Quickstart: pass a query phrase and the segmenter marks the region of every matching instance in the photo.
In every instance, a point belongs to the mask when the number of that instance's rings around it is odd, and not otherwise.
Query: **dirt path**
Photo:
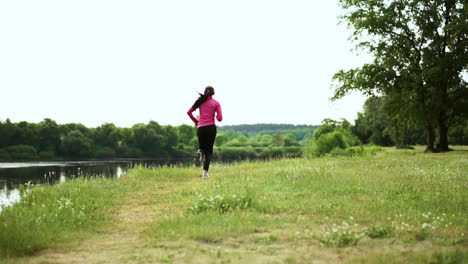
[[[97,263],[142,263],[142,257],[148,256],[145,253],[149,248],[141,238],[141,234],[150,223],[156,219],[161,211],[160,205],[153,201],[164,194],[169,191],[162,185],[158,187],[153,186],[147,187],[139,192],[131,194],[127,201],[120,209],[114,217],[113,224],[90,238],[71,245],[66,249],[62,249],[44,250],[39,252],[33,257],[26,259],[24,263],[52,264],[67,263],[86,263],[90,264]],[[153,261],[148,259],[145,263],[152,263]],[[156,252],[152,249],[154,257]],[[160,258],[159,259],[155,262],[159,262]]]

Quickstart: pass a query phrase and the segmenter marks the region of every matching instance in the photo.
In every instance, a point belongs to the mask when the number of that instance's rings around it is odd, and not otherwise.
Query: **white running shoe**
[[[203,178],[210,178],[209,174],[208,173],[204,173],[202,177]]]
[[[196,153],[194,160],[194,164],[198,167],[200,167],[202,163],[203,159],[203,156],[201,151],[199,149]]]

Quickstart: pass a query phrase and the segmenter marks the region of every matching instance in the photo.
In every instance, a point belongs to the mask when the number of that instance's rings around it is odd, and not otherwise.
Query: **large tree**
[[[447,131],[452,121],[467,113],[468,88],[463,76],[466,72],[468,60],[468,1],[462,0],[340,0],[340,4],[347,12],[342,18],[353,31],[354,38],[357,42],[356,47],[366,50],[374,56],[374,61],[359,68],[339,72],[334,75],[335,93],[333,100],[341,98],[351,90],[359,90],[369,95],[375,94],[387,97],[398,111],[395,115],[415,122],[426,130],[427,138],[427,151],[436,151],[435,143],[437,132],[439,136],[437,151],[448,151]]]

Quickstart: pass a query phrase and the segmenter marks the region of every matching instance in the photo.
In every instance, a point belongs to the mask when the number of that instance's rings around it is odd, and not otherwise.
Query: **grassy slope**
[[[88,182],[86,198],[101,193],[93,207],[78,194],[66,190],[56,195],[66,195],[78,207],[84,204],[90,208],[85,214],[91,219],[79,225],[88,234],[94,230],[94,224],[110,220],[118,205],[127,201],[114,199],[132,193],[146,197],[144,202],[138,200],[130,207],[135,210],[142,205],[139,217],[152,213],[147,222],[141,222],[137,228],[129,227],[127,232],[139,232],[140,247],[129,247],[121,257],[117,253],[99,258],[131,263],[174,262],[178,263],[223,262],[239,263],[258,262],[301,263],[319,260],[326,262],[376,263],[411,262],[457,263],[468,260],[466,235],[468,229],[468,151],[464,150],[441,154],[424,154],[420,151],[388,149],[374,157],[360,158],[334,158],[281,160],[266,162],[246,162],[230,165],[213,165],[211,180],[198,180],[198,170],[191,168],[162,168],[154,170],[139,168],[133,170],[125,181],[106,181]],[[0,245],[3,251],[12,255],[33,252],[40,248],[59,247],[76,235],[76,231],[70,233],[69,226],[76,228],[76,224],[61,227],[50,220],[45,226],[59,234],[51,240],[47,230],[18,239],[14,249]],[[0,217],[10,228],[14,221],[18,222],[16,229],[36,227],[32,224],[22,226],[21,222],[29,222],[37,215],[31,214],[26,218],[19,216],[30,211],[41,210],[38,200],[12,208],[16,215],[6,212]],[[32,249],[21,249],[22,244],[37,240],[37,234],[42,242]],[[75,214],[66,214],[63,219],[75,219],[67,222],[76,223]],[[40,263],[42,258],[22,259]],[[97,241],[103,237],[97,233],[91,241]],[[87,252],[90,261],[97,252]],[[56,208],[51,206],[45,211],[53,213]],[[46,187],[54,192],[62,187]],[[52,205],[58,196],[53,196],[49,199]],[[99,184],[113,185],[99,189]],[[71,186],[80,185],[79,181]],[[122,232],[117,228],[113,232]]]

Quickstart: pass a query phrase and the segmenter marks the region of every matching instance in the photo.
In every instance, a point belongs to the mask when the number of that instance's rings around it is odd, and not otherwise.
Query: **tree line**
[[[117,127],[110,122],[92,129],[78,123],[57,124],[54,120],[47,118],[38,123],[23,122],[13,123],[8,119],[0,122],[0,161],[23,160],[84,159],[136,158],[177,159],[190,159],[198,146],[195,127],[184,124],[179,126],[161,125],[154,121],[144,124],[140,123],[128,128]],[[386,111],[385,97],[370,97],[364,104],[363,111],[359,113],[354,125],[344,119],[340,120],[324,119],[319,126],[300,126],[281,124],[260,124],[220,127],[215,143],[214,157],[223,160],[230,160],[284,157],[300,157],[304,151],[315,153],[314,156],[320,156],[335,150],[335,154],[356,146],[370,144],[382,146],[391,146],[411,148],[411,145],[424,144],[427,137],[426,131],[414,122],[401,122]],[[468,145],[468,118],[448,130],[448,143],[456,145]]]
[[[6,161],[15,160],[23,160],[78,159],[138,158],[177,159],[187,159],[192,157],[198,146],[195,127],[184,124],[179,126],[161,125],[155,121],[144,124],[140,123],[128,128],[117,127],[111,123],[106,123],[94,128],[89,128],[80,123],[58,124],[50,118],[46,118],[42,122],[32,123],[24,121],[15,123],[8,119],[0,122],[0,160]],[[224,159],[229,159],[288,156],[300,156],[300,142],[311,132],[307,129],[273,124],[269,128],[281,127],[290,129],[279,130],[275,133],[271,130],[257,133],[253,135],[241,130],[226,129],[220,128],[215,144],[216,148],[215,155]],[[265,125],[258,125],[257,129]]]
[[[104,124],[95,128],[90,128],[78,123],[72,123],[60,125],[51,119],[47,118],[38,124],[24,121],[17,123],[13,123],[8,119],[0,124],[0,159],[5,160],[30,159],[52,159],[61,158],[65,159],[104,158],[132,158],[136,157],[159,158],[176,158],[185,155],[186,149],[195,134],[194,128],[184,125],[178,127],[168,126],[163,126],[152,120],[147,124],[137,124],[129,128],[120,128],[111,123]]]

